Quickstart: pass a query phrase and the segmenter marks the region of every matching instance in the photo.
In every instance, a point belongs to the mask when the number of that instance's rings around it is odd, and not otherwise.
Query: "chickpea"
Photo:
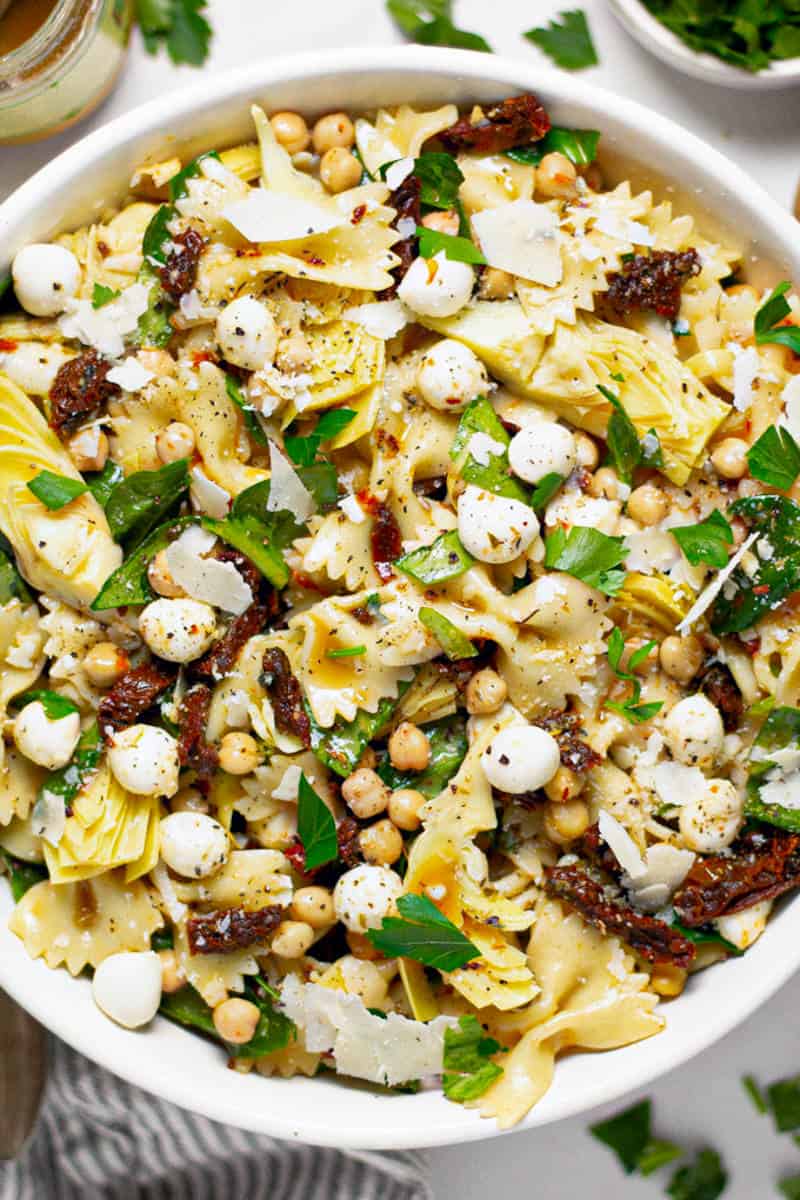
[[[263,756],[256,741],[250,734],[238,731],[232,731],[225,734],[221,740],[219,752],[219,764],[222,770],[231,775],[246,775],[255,770],[262,760]]]
[[[619,490],[619,483],[617,475],[613,469],[606,467],[602,467],[593,474],[589,489],[589,493],[594,497],[603,498],[612,500],[618,498]]]
[[[748,446],[744,440],[734,437],[725,439],[716,446],[711,455],[711,463],[719,475],[726,479],[738,480],[747,474],[748,470],[747,452]]]
[[[244,1044],[250,1041],[254,1035],[261,1016],[260,1009],[254,1003],[238,997],[230,997],[217,1004],[213,1011],[213,1023],[218,1033],[223,1040],[233,1044]]]
[[[687,970],[668,963],[663,963],[655,966],[652,972],[650,981],[651,987],[658,995],[669,998],[677,996],[684,990],[688,975]]]
[[[582,792],[584,785],[584,780],[575,772],[569,768],[560,765],[553,777],[545,786],[544,790],[549,800],[554,804],[564,804],[573,800]]]
[[[465,696],[467,711],[472,715],[482,715],[497,712],[507,698],[508,690],[506,682],[497,672],[490,668],[484,668],[471,677],[466,689]]]
[[[694,635],[682,636],[670,635],[661,644],[659,651],[660,664],[666,674],[685,686],[695,677],[702,665],[705,656],[702,645]]]
[[[372,961],[347,954],[336,962],[347,992],[358,996],[366,1007],[379,1007],[384,1003],[388,988],[387,982],[381,972]]]
[[[148,566],[147,575],[150,585],[159,596],[170,598],[184,597],[186,594],[182,587],[176,582],[169,568],[165,549],[157,553]]]
[[[358,769],[347,778],[342,786],[342,796],[355,816],[361,819],[366,819],[378,815],[386,809],[390,793],[388,788],[373,769],[364,767]]]
[[[83,661],[83,669],[90,683],[98,687],[111,687],[128,669],[130,664],[127,654],[112,642],[100,642],[91,647]]]
[[[204,796],[196,789],[187,787],[180,790],[170,802],[170,812],[181,812],[185,811],[203,814],[208,814],[211,808]]]
[[[430,759],[430,747],[427,737],[421,729],[411,722],[403,721],[394,731],[389,739],[388,745],[389,755],[393,766],[400,770],[408,770],[421,771],[427,767]]]
[[[554,842],[559,845],[567,843],[583,835],[589,827],[590,821],[589,810],[586,802],[580,799],[575,799],[560,803],[547,802],[544,812],[544,823],[547,836]]]
[[[353,956],[358,959],[372,961],[380,961],[384,956],[372,944],[368,937],[364,934],[349,930],[347,930],[346,937],[347,944]]]
[[[279,957],[290,959],[300,958],[308,951],[314,940],[314,930],[307,922],[287,920],[282,922],[277,928],[271,942],[271,951]]]
[[[164,949],[157,953],[161,962],[162,978],[162,991],[166,994],[171,994],[180,990],[186,982],[185,975],[180,967],[174,950]]]
[[[320,163],[320,177],[323,183],[330,192],[337,194],[358,186],[361,178],[362,170],[361,165],[356,157],[343,147],[335,146],[325,152]]]
[[[288,111],[281,111],[273,115],[269,120],[277,142],[291,155],[304,151],[309,145],[311,138],[306,122],[300,114]]]
[[[454,210],[443,210],[430,213],[423,217],[421,223],[425,227],[450,236],[457,236],[460,228],[460,219],[458,213]]]
[[[740,480],[737,490],[737,494],[739,498],[746,498],[760,495],[764,491],[762,484],[751,478],[744,478]]]
[[[181,422],[171,422],[167,427],[159,431],[156,437],[156,452],[162,463],[170,463],[188,457],[193,453],[195,446],[195,436],[192,428]]]
[[[333,148],[341,148],[350,149],[355,143],[355,132],[353,124],[345,112],[337,112],[321,117],[313,127],[312,138],[314,150],[321,155]]]
[[[396,862],[403,850],[403,840],[400,832],[391,820],[383,819],[363,830],[359,835],[359,846],[367,862],[380,866],[389,866]]]
[[[759,346],[759,353],[766,371],[774,370],[792,373],[796,361],[793,351],[787,346],[773,344]]]
[[[577,176],[575,167],[565,156],[558,152],[552,152],[544,156],[536,170],[536,191],[547,198],[569,198],[577,195],[576,180]]]
[[[579,467],[589,471],[594,471],[598,465],[599,461],[599,450],[594,440],[589,436],[581,432],[575,433],[575,441],[577,460],[577,464]]]
[[[663,490],[654,483],[646,483],[633,490],[627,502],[627,515],[632,519],[645,526],[654,526],[664,519],[668,511],[668,500]]]
[[[366,746],[363,751],[357,763],[357,768],[364,768],[373,769],[376,767],[378,760],[375,750],[370,746]]]
[[[505,300],[513,297],[515,290],[515,281],[513,275],[501,269],[490,267],[486,267],[480,276],[479,291],[480,298],[488,300]]]
[[[280,371],[291,374],[301,371],[311,363],[311,349],[308,342],[302,332],[299,331],[279,340],[276,355],[276,365]]]
[[[414,789],[398,789],[391,794],[388,806],[388,814],[391,822],[401,830],[412,832],[418,829],[421,824],[420,810],[426,802],[425,796],[420,792]]]
[[[68,449],[73,462],[77,469],[82,472],[88,472],[101,471],[105,466],[109,452],[109,441],[104,431],[95,426],[79,431],[69,440]]]
[[[294,894],[291,906],[291,912],[296,921],[304,923],[314,930],[327,927],[335,923],[335,914],[332,895],[330,889],[320,886],[314,885],[298,889]]]

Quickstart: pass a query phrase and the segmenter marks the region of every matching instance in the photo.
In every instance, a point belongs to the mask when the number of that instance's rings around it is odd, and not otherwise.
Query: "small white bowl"
[[[675,69],[706,82],[742,90],[770,90],[789,87],[800,82],[800,57],[774,62],[760,72],[752,72],[736,67],[713,55],[694,51],[660,22],[639,0],[609,0],[612,10],[631,35],[647,50]]]

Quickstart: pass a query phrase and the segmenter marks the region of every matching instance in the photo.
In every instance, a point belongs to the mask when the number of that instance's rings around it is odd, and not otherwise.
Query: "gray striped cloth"
[[[16,1161],[0,1164],[0,1200],[344,1200],[433,1200],[421,1156],[415,1152],[392,1153],[344,1152],[282,1141],[251,1134],[187,1113],[119,1079],[75,1053],[59,1040],[50,1038],[50,1070],[42,1107],[32,1136]]]

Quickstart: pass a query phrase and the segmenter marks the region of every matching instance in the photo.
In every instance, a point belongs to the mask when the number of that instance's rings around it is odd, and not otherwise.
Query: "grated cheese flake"
[[[488,264],[535,283],[550,287],[556,286],[562,279],[563,271],[557,215],[549,205],[537,203],[531,200],[519,199],[475,214],[472,218],[472,227]]]
[[[303,523],[313,515],[317,507],[313,497],[287,459],[274,443],[270,440],[270,470],[271,476],[269,497],[266,506],[269,512],[286,511],[291,512],[298,522]]]
[[[222,214],[228,222],[249,241],[255,243],[273,243],[301,239],[323,233],[344,223],[346,216],[292,194],[269,191],[256,187],[249,196],[228,206]]]

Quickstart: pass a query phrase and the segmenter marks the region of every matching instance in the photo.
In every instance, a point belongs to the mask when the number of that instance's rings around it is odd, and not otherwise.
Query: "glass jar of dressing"
[[[0,144],[35,140],[60,131],[83,117],[104,99],[113,86],[125,57],[132,18],[133,0],[0,0]]]

